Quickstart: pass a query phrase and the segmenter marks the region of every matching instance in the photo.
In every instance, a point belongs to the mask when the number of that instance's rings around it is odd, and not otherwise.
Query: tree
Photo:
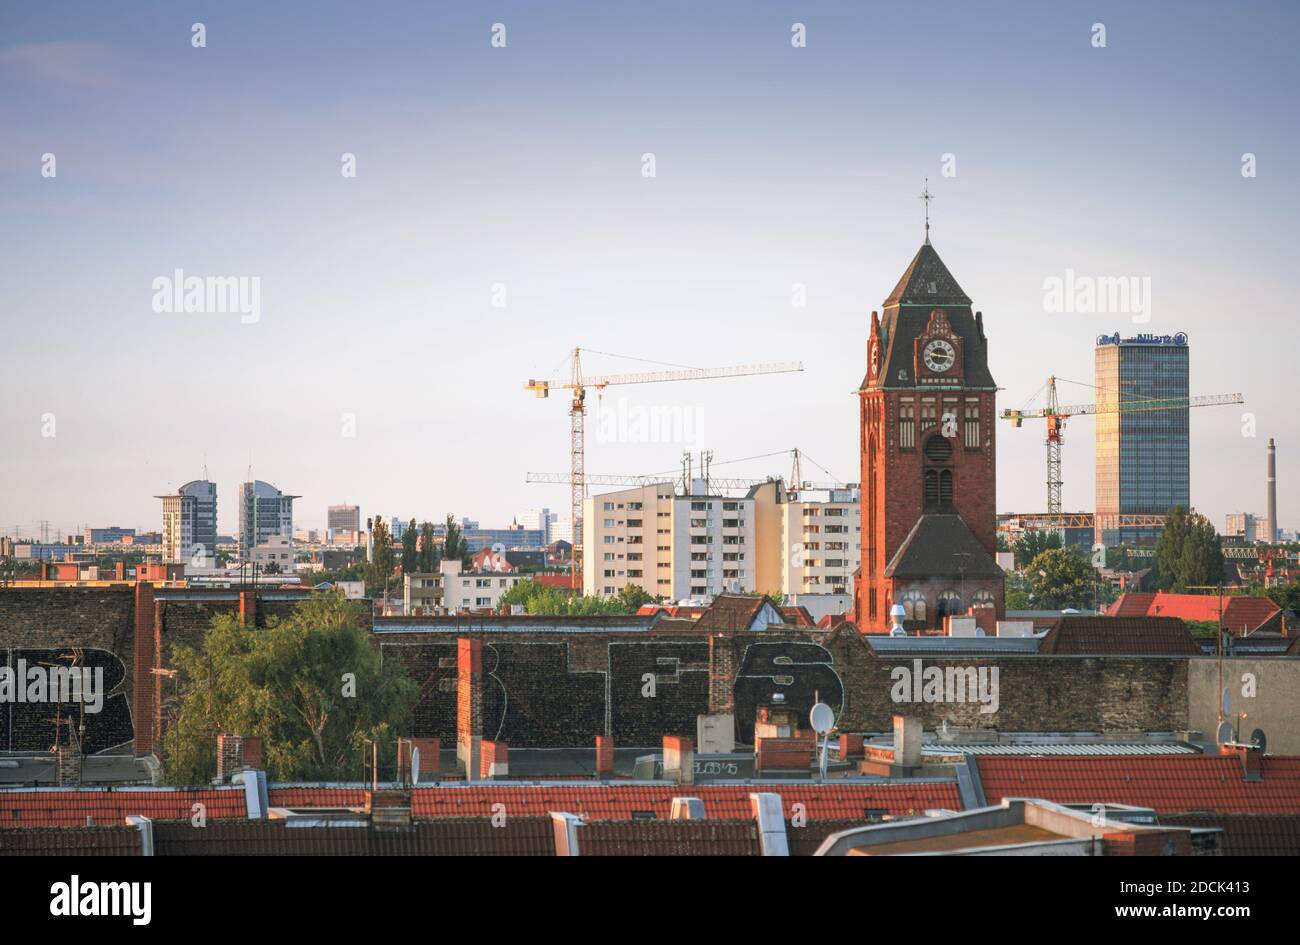
[[[655,598],[648,593],[639,585],[629,584],[618,593],[617,600],[625,608],[627,613],[636,613],[641,606],[655,602]]]
[[[452,514],[448,514],[445,523],[445,536],[443,548],[443,559],[448,561],[455,560],[460,560],[467,569],[470,565],[470,553],[469,548],[460,528],[456,523]]]
[[[274,561],[269,561],[262,569],[262,573],[269,575],[278,575],[282,573],[282,569],[278,562]]]
[[[405,731],[419,690],[396,661],[381,661],[363,621],[364,607],[332,591],[310,595],[287,619],[262,629],[243,628],[235,614],[216,615],[199,649],[177,644],[172,653],[180,678],[179,705],[164,737],[166,778],[169,784],[205,784],[216,774],[215,737],[223,733],[262,737],[267,774],[272,781],[354,781],[363,777],[370,741],[378,744],[382,760],[393,763],[396,734]]]
[[[418,557],[417,543],[419,536],[415,520],[412,518],[404,531],[402,538],[402,546],[401,567],[404,575],[412,573],[417,569]]]
[[[533,579],[526,579],[518,582],[501,597],[499,607],[501,612],[508,613],[513,605],[522,605],[528,614],[566,616],[583,615],[620,615],[632,612],[620,597],[606,598],[584,596],[567,592],[562,589],[545,585]]]
[[[418,571],[431,574],[437,570],[436,549],[433,523],[425,520],[420,527],[418,561]]]
[[[1029,595],[1034,607],[1040,609],[1082,608],[1092,597],[1095,573],[1086,557],[1076,548],[1048,548],[1036,556],[1025,569]]]
[[[1218,584],[1223,578],[1223,556],[1220,538],[1213,526],[1203,515],[1175,506],[1168,513],[1155,548],[1154,559],[1157,587],[1167,590],[1182,591],[1189,587]]]
[[[396,558],[389,529],[382,519],[376,517],[373,522],[372,531],[372,551],[367,576],[367,591],[372,594],[382,589],[386,594],[396,563]]]
[[[1017,567],[1025,568],[1041,553],[1049,549],[1058,549],[1062,547],[1061,532],[1054,530],[1041,531],[1032,529],[1025,532],[1014,547],[1015,561]]]

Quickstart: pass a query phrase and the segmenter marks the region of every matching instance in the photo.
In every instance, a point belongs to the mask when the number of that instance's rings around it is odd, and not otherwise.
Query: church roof
[[[928,513],[920,517],[885,569],[886,576],[899,578],[964,577],[968,580],[1001,580],[1005,574],[993,558],[978,541],[960,515],[953,513]]]
[[[951,305],[962,306],[971,304],[971,300],[963,291],[942,261],[932,245],[927,241],[921,247],[888,298],[884,302],[884,308],[901,304],[929,305],[936,306]]]

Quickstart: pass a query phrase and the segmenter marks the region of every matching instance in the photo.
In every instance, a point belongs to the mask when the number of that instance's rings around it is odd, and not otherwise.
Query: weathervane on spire
[[[930,228],[928,212],[930,200],[935,198],[928,190],[928,176],[925,183],[920,199],[925,200],[925,244],[930,245],[929,233]]]

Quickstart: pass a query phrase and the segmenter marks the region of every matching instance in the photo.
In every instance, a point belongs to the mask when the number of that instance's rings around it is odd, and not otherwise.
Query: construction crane
[[[842,490],[856,487],[857,483],[803,481],[800,477],[800,450],[795,449],[727,462],[739,462],[789,453],[793,455],[792,478],[786,483],[776,476],[756,478],[716,477],[711,474],[713,451],[702,451],[699,456],[701,475],[708,487],[723,491],[744,490],[774,482],[782,484],[784,493],[792,495],[802,490]],[[688,450],[684,454],[681,474],[658,473],[637,475],[610,475],[586,474],[585,479],[587,485],[625,486],[644,486],[661,484],[680,483],[684,494],[689,494],[694,470],[692,455]],[[569,481],[568,474],[528,472],[525,481],[531,484],[557,484]]]
[[[547,398],[552,388],[571,391],[570,418],[570,444],[571,468],[569,477],[571,517],[573,528],[573,547],[572,574],[576,583],[582,562],[582,506],[586,488],[585,465],[585,399],[588,389],[600,391],[609,386],[708,379],[803,371],[801,362],[786,362],[711,368],[681,368],[676,370],[596,376],[583,376],[580,358],[582,348],[572,349],[569,380],[529,380],[525,388],[539,398]]]
[[[1047,424],[1046,443],[1047,451],[1047,484],[1048,516],[1060,516],[1062,509],[1061,452],[1066,421],[1072,416],[1092,414],[1124,413],[1221,405],[1245,402],[1241,393],[1187,397],[1118,401],[1104,401],[1094,404],[1059,406],[1055,376],[1049,376],[1046,387],[1047,395],[1046,407],[1036,410],[1004,409],[1001,418],[1012,422],[1013,426],[1019,428],[1025,419],[1045,419]]]

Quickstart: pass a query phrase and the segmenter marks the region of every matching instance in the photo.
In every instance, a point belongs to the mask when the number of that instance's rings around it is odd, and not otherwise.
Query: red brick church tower
[[[860,388],[861,515],[861,570],[855,578],[855,622],[864,633],[888,632],[891,605],[902,604],[908,630],[940,628],[945,615],[966,613],[972,607],[992,608],[1000,620],[1004,614],[1004,575],[996,562],[995,482],[995,383],[989,371],[983,320],[930,243],[928,237],[883,305],[883,315],[873,312],[867,351],[867,373]]]

